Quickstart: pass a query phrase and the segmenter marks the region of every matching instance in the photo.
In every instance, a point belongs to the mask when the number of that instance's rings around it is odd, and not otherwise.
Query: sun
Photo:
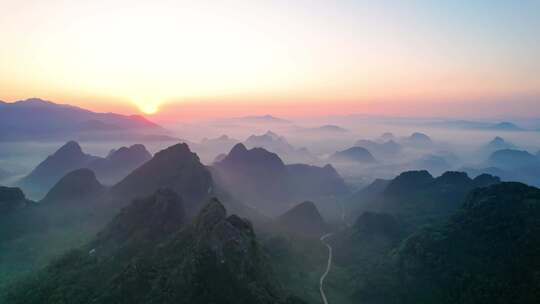
[[[158,105],[153,103],[145,103],[143,104],[139,104],[138,106],[140,111],[144,113],[145,114],[151,115],[157,113],[159,110]]]
[[[138,97],[140,98],[132,98],[132,102],[136,105],[140,112],[149,115],[155,114],[159,111],[159,107],[160,103],[156,101],[151,101],[150,102],[148,98],[142,98]],[[156,99],[151,99],[154,100]]]

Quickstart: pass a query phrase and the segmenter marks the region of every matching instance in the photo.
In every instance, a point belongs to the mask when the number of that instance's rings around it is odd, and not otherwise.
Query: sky
[[[268,113],[285,116],[364,113],[380,115],[478,117],[513,115],[518,116],[540,116],[540,1],[465,0],[355,1],[272,1],[92,0],[0,0],[0,100],[9,101],[37,97],[61,103],[67,103],[98,111],[128,113],[144,112],[158,120],[183,120]]]

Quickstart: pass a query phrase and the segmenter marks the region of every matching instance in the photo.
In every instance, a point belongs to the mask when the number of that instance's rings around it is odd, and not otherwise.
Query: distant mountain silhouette
[[[213,173],[215,180],[232,194],[244,202],[252,204],[257,208],[268,214],[274,214],[282,212],[292,201],[311,199],[321,196],[337,196],[347,193],[348,189],[341,178],[331,166],[319,167],[300,164],[296,165],[285,165],[278,155],[261,148],[248,149],[242,144],[236,144],[225,158],[213,164]]]
[[[382,141],[389,141],[391,140],[396,141],[397,139],[395,135],[393,133],[389,132],[385,132],[378,138]]]
[[[184,140],[180,141],[187,143],[192,151],[196,153],[200,157],[202,162],[207,163],[212,163],[215,159],[217,155],[223,154],[229,151],[235,145],[240,142],[240,141],[227,135],[222,135],[215,138],[204,138],[199,142],[191,142]]]
[[[265,134],[259,135],[252,135],[244,141],[244,145],[249,148],[263,148],[269,151],[276,153],[290,153],[294,151],[294,147],[288,143],[285,137],[279,135],[271,131],[267,131]]]
[[[235,118],[231,119],[231,120],[239,122],[250,123],[274,123],[283,124],[290,123],[290,121],[288,120],[277,117],[270,115],[264,115],[260,116],[247,116]]]
[[[497,167],[505,169],[516,169],[528,167],[536,167],[540,168],[540,160],[535,156],[526,151],[510,149],[504,149],[502,150],[498,150],[491,154],[488,160],[488,165]]]
[[[148,131],[152,132],[163,133],[164,129],[154,123],[149,121],[141,116],[135,115],[129,116],[111,113],[98,113],[69,105],[58,104],[35,98],[9,103],[2,104],[2,110],[0,113],[0,128],[6,132],[1,132],[0,140],[21,140],[38,139],[42,140],[47,139],[61,138],[67,136],[92,131],[98,132],[109,131],[113,132],[118,131]]]
[[[67,173],[76,169],[85,168],[89,168],[95,172],[99,180],[104,183],[111,184],[117,182],[133,170],[151,158],[151,156],[143,145],[134,145],[130,147],[121,147],[120,149],[111,151],[106,158],[94,156],[84,153],[78,143],[74,141],[69,141],[52,155],[48,157],[42,162],[29,174],[19,181],[19,185],[34,196],[38,197],[47,191]]]
[[[42,162],[31,172],[18,183],[21,187],[30,193],[42,193],[47,191],[62,177],[67,173],[73,170],[86,167],[91,161],[98,158],[84,153],[78,143],[74,141],[69,141],[55,152],[55,153],[49,156]]]
[[[524,130],[513,123],[509,122],[501,122],[496,124],[492,127],[492,128],[496,130],[511,131],[520,131]]]
[[[236,144],[224,159],[214,164],[214,176],[217,182],[235,196],[244,201],[257,205],[256,207],[268,212],[270,210],[281,209],[271,203],[280,202],[283,207],[291,195],[291,188],[288,182],[288,172],[282,160],[277,155],[262,148],[254,148],[249,150],[242,144]]]
[[[222,151],[226,151],[230,150],[233,146],[240,142],[239,140],[230,137],[226,135],[222,135],[216,138],[205,138],[201,141],[199,145],[204,148],[207,149],[218,149]]]
[[[416,132],[407,137],[404,142],[410,146],[416,148],[428,148],[432,146],[433,142],[429,136],[423,133],[417,132]]]
[[[356,204],[360,201],[368,201],[373,199],[380,195],[387,188],[391,181],[392,180],[379,179],[375,179],[373,182],[361,189],[351,194],[351,196],[346,199],[345,202],[347,209],[352,209],[356,208]],[[349,202],[353,206],[348,206]]]
[[[516,147],[515,145],[509,142],[508,142],[504,139],[501,137],[497,136],[494,138],[489,142],[481,148],[481,152],[488,153],[490,154],[496,151],[506,149],[515,149]]]
[[[376,160],[370,152],[366,149],[362,147],[353,147],[342,151],[339,151],[330,156],[329,161],[334,162],[352,162],[363,163],[367,164],[376,162]]]
[[[73,204],[82,203],[92,203],[105,193],[106,189],[100,184],[95,175],[94,172],[89,169],[77,169],[67,174],[56,183],[40,203],[49,203],[68,202]]]
[[[314,203],[310,201],[306,201],[295,206],[280,216],[277,220],[277,224],[280,230],[297,236],[310,237],[314,237],[318,238],[322,236],[327,229],[324,221],[317,208]]]
[[[450,121],[436,122],[429,124],[430,126],[437,127],[458,129],[471,130],[489,130],[498,131],[496,130],[503,131],[522,131],[523,129],[515,124],[510,122],[501,122],[497,123],[485,122],[474,121],[460,120]]]
[[[441,174],[446,171],[450,170],[452,167],[446,158],[439,155],[431,154],[426,154],[408,164],[408,168],[412,170],[427,170],[435,174]]]
[[[330,164],[323,167],[321,167],[303,164],[292,164],[286,166],[288,173],[290,186],[293,191],[294,195],[300,199],[310,198],[314,199],[320,196],[341,196],[349,193],[349,189],[342,178],[334,168]]]
[[[200,163],[198,156],[190,150],[187,144],[176,144],[156,153],[152,159],[146,162],[132,172],[122,180],[112,187],[111,191],[114,196],[124,199],[130,199],[142,196],[147,196],[164,187],[169,188],[178,193],[184,201],[188,212],[192,212],[197,211],[200,207],[200,202],[213,192],[213,181],[210,173],[204,165]]]
[[[302,130],[305,131],[311,132],[330,133],[336,133],[336,134],[340,133],[344,133],[348,132],[348,130],[342,127],[335,125],[321,125],[323,126],[308,128]]]
[[[27,279],[24,283],[11,288],[5,300],[14,304],[23,303],[27,304],[52,302],[53,298],[61,298],[70,303],[151,303],[232,303],[249,304],[253,303],[280,304],[290,303],[275,277],[264,253],[257,241],[251,223],[234,215],[227,216],[224,206],[214,198],[201,211],[193,224],[186,224],[181,201],[171,190],[161,190],[148,198],[135,201],[121,212],[90,244],[67,254],[40,272],[38,280]]]
[[[400,153],[402,149],[401,145],[392,140],[385,141],[381,143],[375,141],[369,140],[358,140],[355,144],[355,146],[362,147],[373,153],[379,157],[393,157]]]
[[[286,138],[271,131],[268,131],[261,135],[251,135],[242,143],[248,148],[263,148],[268,151],[278,154],[282,159],[286,160],[290,163],[305,162],[312,162],[318,160],[315,156],[311,154],[307,148],[301,148],[297,149],[288,142]]]
[[[98,158],[91,161],[87,166],[95,172],[99,180],[106,184],[112,184],[117,182],[129,174],[133,170],[152,158],[152,156],[146,149],[144,145],[136,144],[129,147],[122,147],[116,150],[112,150],[106,158]]]

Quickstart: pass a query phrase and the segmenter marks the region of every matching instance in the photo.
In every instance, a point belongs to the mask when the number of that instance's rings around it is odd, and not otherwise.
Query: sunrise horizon
[[[524,1],[519,4],[502,1],[479,1],[475,4],[459,1],[450,3],[415,1],[408,5],[394,1],[320,2],[306,3],[228,1],[219,4],[202,1],[197,3],[166,1],[72,1],[68,3],[56,0],[40,3],[24,0],[5,2],[0,17],[0,39],[6,42],[0,52],[0,98],[9,102],[34,97],[75,105],[95,111],[145,115],[158,120],[198,120],[223,116],[239,116],[267,112],[291,117],[355,112],[392,116],[439,116],[460,117],[540,116],[540,107],[534,107],[540,100],[540,61],[536,58],[540,51],[540,22],[534,12],[540,9],[538,1]]]

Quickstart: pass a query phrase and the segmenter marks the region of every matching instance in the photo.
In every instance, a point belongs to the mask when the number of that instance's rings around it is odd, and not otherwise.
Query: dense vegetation
[[[224,207],[216,200],[211,201],[201,212],[193,224],[185,225],[185,212],[181,201],[175,193],[169,190],[162,190],[144,200],[136,200],[122,211],[95,240],[79,249],[70,252],[33,277],[8,290],[4,299],[10,303],[271,303],[299,302],[298,298],[287,298],[273,275],[265,254],[258,243],[250,223],[234,215],[227,217]]]

